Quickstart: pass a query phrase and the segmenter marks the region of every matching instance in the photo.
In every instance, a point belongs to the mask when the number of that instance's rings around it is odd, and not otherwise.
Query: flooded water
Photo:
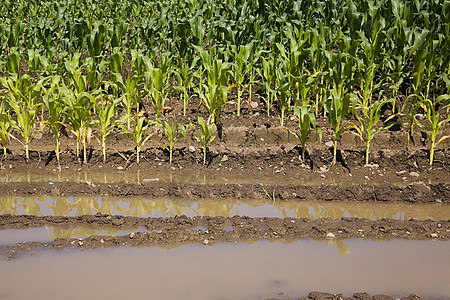
[[[335,219],[339,219],[343,217],[355,217],[375,220],[385,218],[404,220],[415,219],[432,219],[437,220],[450,219],[450,204],[419,204],[356,202],[283,201],[278,200],[274,201],[226,199],[222,200],[156,199],[129,197],[123,199],[119,198],[90,196],[80,197],[50,197],[46,196],[32,197],[12,197],[0,197],[0,214],[31,215],[75,216],[100,213],[114,215],[146,217],[172,217],[176,215],[199,216],[219,216],[230,217],[236,215],[246,215],[252,217],[280,217],[309,218],[313,219],[329,217]]]
[[[90,182],[95,184],[100,183],[129,183],[140,184],[148,180],[159,180],[163,182],[178,183],[201,184],[221,184],[225,183],[232,184],[254,184],[257,182],[261,182],[265,184],[296,185],[319,185],[324,184],[347,185],[355,184],[354,177],[360,178],[360,184],[378,184],[387,183],[402,186],[418,180],[411,176],[406,180],[401,176],[394,174],[384,173],[380,170],[372,170],[365,168],[359,170],[355,170],[355,177],[351,176],[347,173],[343,174],[328,174],[324,179],[320,175],[323,173],[304,173],[299,177],[282,176],[276,174],[262,178],[254,175],[237,175],[233,172],[228,173],[226,169],[220,173],[212,171],[196,171],[180,169],[169,171],[139,170],[135,171],[123,170],[118,170],[113,172],[105,170],[97,166],[90,169],[77,168],[73,169],[51,170],[47,169],[37,170],[36,169],[15,171],[16,170],[0,170],[0,182],[82,182],[80,183]],[[433,183],[433,179],[426,174],[422,174],[420,180],[428,184]],[[446,179],[441,178],[438,182],[446,182]],[[366,180],[365,175],[370,175]]]
[[[0,299],[139,299],[266,299],[272,297],[283,299],[305,296],[314,290],[345,294],[350,297],[354,292],[365,291],[373,295],[382,293],[398,297],[415,293],[427,299],[450,299],[450,286],[448,282],[448,271],[450,267],[450,242],[413,241],[395,240],[387,242],[362,241],[353,239],[345,242],[349,248],[345,256],[338,250],[337,245],[304,240],[288,244],[260,241],[253,244],[225,243],[212,246],[188,245],[168,250],[154,247],[132,249],[127,247],[78,251],[74,249],[58,252],[54,250],[43,251],[11,261],[0,261]]]

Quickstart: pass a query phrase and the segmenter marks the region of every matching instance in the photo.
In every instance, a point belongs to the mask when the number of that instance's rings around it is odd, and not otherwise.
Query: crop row
[[[310,133],[317,130],[315,118],[321,114],[326,115],[333,131],[335,163],[337,143],[343,132],[350,130],[366,144],[366,164],[369,160],[371,141],[377,133],[394,125],[395,116],[410,117],[409,135],[416,123],[427,133],[430,141],[430,165],[435,147],[448,136],[440,136],[441,129],[449,120],[448,109],[450,105],[450,1],[349,0],[345,1],[191,1],[178,5],[170,1],[142,1],[79,1],[73,6],[51,1],[19,1],[20,6],[7,2],[0,10],[0,18],[4,20],[0,26],[1,74],[0,138],[5,151],[10,138],[20,140],[11,133],[14,128],[20,135],[28,157],[29,143],[37,132],[48,126],[55,137],[58,160],[61,129],[65,128],[75,135],[78,155],[82,145],[84,159],[93,128],[97,128],[105,158],[106,138],[115,127],[128,134],[136,144],[138,161],[140,148],[151,138],[147,130],[154,125],[162,127],[169,141],[167,148],[171,154],[175,142],[185,135],[188,125],[172,124],[164,117],[166,99],[174,95],[179,98],[185,115],[190,98],[198,97],[208,112],[207,119],[197,118],[202,133],[199,138],[206,156],[207,145],[214,139],[211,126],[215,123],[221,138],[221,111],[228,101],[230,89],[236,89],[236,112],[240,115],[242,101],[258,96],[265,104],[268,115],[277,113],[281,127],[289,115],[298,119],[298,130],[294,132],[304,149]],[[153,113],[151,118],[143,114],[141,104],[144,99],[152,103]],[[392,116],[380,123],[381,111],[386,108],[392,109]],[[254,95],[252,90],[255,85],[263,86],[264,94]],[[37,115],[49,116],[36,128]],[[416,116],[420,111],[427,117],[420,123]],[[348,126],[349,114],[356,120]]]

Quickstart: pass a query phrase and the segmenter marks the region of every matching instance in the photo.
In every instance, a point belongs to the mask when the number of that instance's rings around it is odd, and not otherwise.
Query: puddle
[[[128,235],[132,232],[145,232],[149,231],[145,227],[141,226],[135,229],[124,230],[110,229],[97,229],[85,226],[69,227],[44,226],[42,227],[23,229],[10,229],[0,230],[0,245],[3,246],[13,245],[19,242],[41,242],[43,243],[52,241],[58,238],[86,238],[90,236],[115,236]]]
[[[46,227],[36,227],[38,228],[20,229],[12,229],[0,230],[0,245],[4,246],[13,245],[19,242],[24,242],[29,241],[45,243],[54,240],[50,236],[48,231]]]
[[[32,169],[23,171],[7,170],[0,170],[0,182],[75,182],[84,183],[88,182],[96,184],[99,183],[126,183],[141,184],[146,181],[159,180],[163,182],[178,183],[201,184],[252,184],[263,181],[262,183],[266,185],[274,184],[287,185],[320,185],[324,184],[343,185],[350,185],[355,183],[355,178],[360,178],[358,184],[375,184],[388,183],[403,186],[415,181],[417,178],[407,177],[405,181],[402,176],[386,173],[382,176],[377,175],[381,170],[374,171],[366,168],[353,170],[353,177],[346,174],[330,174],[324,178],[320,177],[321,173],[304,173],[300,176],[295,177],[280,175],[267,176],[265,175],[263,179],[259,176],[251,175],[237,175],[232,172],[228,175],[225,169],[223,172],[207,171],[178,170],[170,171],[138,170],[137,171],[121,170],[113,171],[94,167],[88,170],[78,169],[62,169],[60,173],[57,169],[52,170],[44,169],[40,170]],[[428,184],[433,182],[432,176],[427,174],[421,174],[420,180]],[[438,182],[446,182],[446,180],[441,178]],[[364,177],[369,174],[370,180]]]
[[[450,242],[413,241],[397,240],[386,242],[351,240],[347,241],[352,254],[342,255],[335,246],[308,240],[303,240],[288,244],[261,241],[251,244],[237,243],[225,243],[212,246],[188,245],[168,250],[155,247],[133,249],[126,247],[93,250],[43,251],[11,261],[0,260],[0,298],[11,299],[79,299],[83,294],[95,299],[134,299],[141,298],[164,299],[266,299],[272,297],[279,299],[297,298],[306,295],[311,291],[338,292],[350,297],[354,292],[365,291],[372,295],[383,294],[399,297],[415,293],[426,299],[449,299],[450,287],[448,283],[448,271],[450,267]]]
[[[0,214],[51,216],[75,216],[100,213],[112,215],[147,217],[172,217],[178,215],[185,215],[189,217],[198,216],[218,216],[231,217],[235,215],[246,215],[250,217],[279,217],[308,218],[312,219],[329,217],[335,219],[339,219],[343,217],[354,217],[375,220],[385,218],[402,220],[417,219],[423,220],[428,219],[439,220],[450,219],[450,204],[415,204],[393,203],[352,202],[286,201],[273,201],[225,199],[211,201],[207,200],[169,199],[153,199],[130,197],[124,199],[109,197],[95,197],[91,196],[79,197],[54,197],[40,196],[38,197],[0,197]]]

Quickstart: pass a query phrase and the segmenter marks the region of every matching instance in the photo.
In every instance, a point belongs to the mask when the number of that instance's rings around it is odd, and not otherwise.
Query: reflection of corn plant
[[[33,130],[35,124],[39,109],[42,105],[39,101],[43,88],[45,77],[36,82],[33,82],[29,75],[24,75],[20,77],[15,76],[6,78],[4,77],[0,78],[0,82],[4,87],[9,97],[7,97],[10,107],[16,114],[16,120],[11,125],[18,130],[24,141],[27,162],[29,159],[29,144],[34,137],[42,128],[38,130]]]
[[[206,159],[207,147],[215,138],[215,137],[212,133],[212,124],[208,124],[202,117],[198,117],[197,122],[201,129],[201,133],[200,137],[195,137],[196,140],[202,145],[203,151],[203,163],[206,164]]]
[[[65,123],[66,113],[66,107],[62,99],[62,95],[59,88],[60,76],[57,75],[52,77],[52,81],[50,87],[45,92],[43,99],[44,104],[48,110],[49,118],[46,122],[46,125],[48,125],[55,139],[56,148],[55,152],[56,154],[58,164],[60,160],[60,141],[61,137],[60,132]]]
[[[130,118],[131,126],[130,130],[127,126],[121,125],[118,126],[122,130],[134,141],[136,148],[137,164],[140,165],[140,152],[145,143],[156,133],[148,134],[147,133],[150,126],[155,124],[155,121],[147,119],[145,116],[136,115],[134,116],[125,116],[126,119]]]
[[[186,136],[186,132],[192,125],[193,124],[189,124],[186,128],[184,125],[175,124],[171,126],[168,121],[164,120],[164,122],[162,123],[157,123],[157,125],[162,127],[164,134],[167,138],[168,140],[168,144],[163,146],[169,153],[169,164],[173,163],[172,162],[173,151],[174,145],[178,142],[180,138],[182,138]]]
[[[98,128],[101,138],[101,144],[103,156],[103,162],[106,163],[106,139],[113,129],[119,124],[119,120],[112,120],[117,110],[117,105],[120,101],[120,100],[111,95],[105,100],[102,95],[100,99],[100,102],[96,103],[96,110],[99,117],[91,122]]]
[[[321,141],[322,133],[320,128],[316,126],[315,114],[311,112],[311,107],[308,105],[304,105],[306,106],[294,107],[294,115],[298,122],[298,126],[300,130],[300,134],[294,131],[289,131],[300,141],[302,149],[302,159],[304,162],[305,156],[306,144],[308,137],[313,130],[317,130],[319,134],[319,138]]]
[[[0,105],[0,137],[1,141],[0,141],[3,147],[4,156],[6,157],[7,153],[7,147],[6,149],[7,144],[10,140],[10,138],[12,127],[12,123],[11,116],[9,112],[5,107],[3,100]]]
[[[421,97],[422,96],[417,96],[421,102],[421,107],[425,110],[426,114],[426,124],[421,124],[414,116],[414,120],[417,125],[423,129],[425,129],[431,143],[430,146],[430,167],[433,163],[435,147],[441,142],[450,137],[450,135],[442,136],[438,141],[437,139],[440,132],[442,128],[446,123],[450,121],[450,115],[440,121],[440,116],[444,111],[448,111],[450,104],[450,95],[448,94],[437,97],[435,101]]]

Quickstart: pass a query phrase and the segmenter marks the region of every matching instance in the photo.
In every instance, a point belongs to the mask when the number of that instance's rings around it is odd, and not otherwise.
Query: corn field
[[[431,166],[435,147],[446,138],[442,130],[449,120],[450,94],[450,0],[353,0],[283,1],[207,0],[117,1],[3,0],[0,9],[0,137],[5,156],[11,139],[21,142],[28,156],[30,143],[36,134],[43,130],[50,130],[55,138],[55,150],[59,159],[61,130],[69,132],[76,141],[78,159],[86,161],[86,149],[92,138],[97,138],[102,148],[105,161],[108,136],[113,131],[125,132],[136,144],[138,164],[140,150],[152,136],[151,127],[162,127],[167,137],[171,158],[174,143],[185,134],[192,124],[174,124],[167,112],[170,106],[180,105],[184,114],[192,114],[188,108],[194,97],[207,109],[208,115],[193,115],[192,119],[203,117],[197,127],[205,154],[208,141],[212,141],[211,124],[217,125],[217,135],[221,138],[221,114],[225,105],[234,105],[238,117],[243,105],[256,97],[264,104],[266,115],[277,117],[277,125],[284,126],[291,116],[299,124],[295,133],[304,149],[311,132],[320,130],[315,121],[325,115],[333,132],[334,158],[335,163],[337,143],[344,132],[349,131],[360,138],[366,147],[365,163],[369,164],[370,144],[376,134],[398,123],[398,118],[409,121],[405,128],[410,136],[416,126],[428,135]],[[382,119],[382,112],[388,109],[391,115]],[[255,94],[256,87],[264,92]]]

